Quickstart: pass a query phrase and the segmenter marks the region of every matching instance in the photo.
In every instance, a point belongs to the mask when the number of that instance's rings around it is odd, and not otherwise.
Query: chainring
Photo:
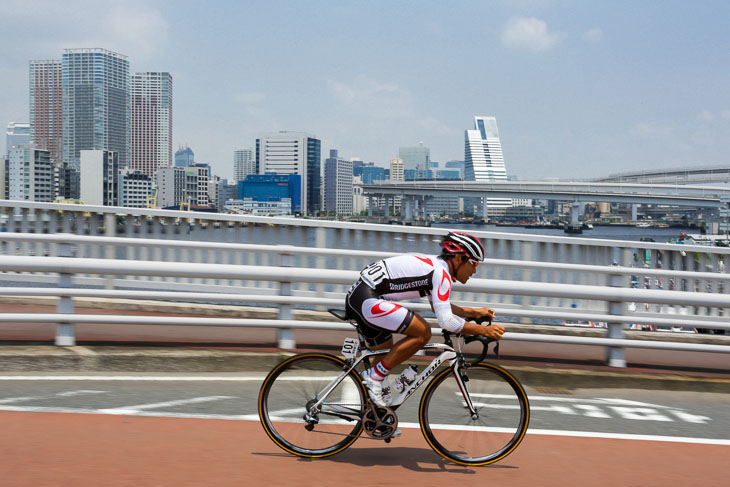
[[[385,440],[391,438],[397,429],[398,419],[394,411],[389,407],[384,407],[376,406],[371,401],[369,409],[367,408],[363,417],[363,428],[367,435],[375,439]]]

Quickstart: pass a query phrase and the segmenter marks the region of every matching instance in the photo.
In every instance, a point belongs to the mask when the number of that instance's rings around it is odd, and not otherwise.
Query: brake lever
[[[499,358],[499,350],[500,342],[496,340],[486,337],[473,335],[466,338],[464,343],[470,343],[476,340],[482,341],[483,346],[483,350],[478,360],[476,360],[473,364],[485,359],[488,354],[488,347],[490,343],[495,343],[493,348],[493,352],[496,358]],[[492,323],[492,319],[488,317],[484,317],[473,320],[478,324],[481,324],[488,320],[488,324],[485,326],[490,326]]]

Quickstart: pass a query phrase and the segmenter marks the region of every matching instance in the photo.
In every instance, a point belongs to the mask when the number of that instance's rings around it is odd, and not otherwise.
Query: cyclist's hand
[[[487,320],[491,322],[495,317],[496,314],[494,309],[486,307],[482,308],[478,308],[477,310],[479,313],[478,319]]]
[[[493,324],[482,328],[483,331],[483,335],[491,339],[496,340],[500,340],[505,332],[506,331],[504,327],[497,324]]]

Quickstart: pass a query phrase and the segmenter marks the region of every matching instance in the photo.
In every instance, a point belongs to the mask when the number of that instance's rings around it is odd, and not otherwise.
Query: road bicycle
[[[355,322],[349,320],[342,310],[329,310],[333,315],[354,325],[358,332],[358,339],[346,337],[342,349],[343,358],[326,353],[304,353],[291,356],[274,367],[263,381],[258,400],[259,417],[266,433],[279,447],[292,454],[311,458],[326,457],[341,452],[353,444],[364,431],[369,437],[390,442],[398,426],[397,411],[412,394],[432,376],[422,395],[418,411],[420,429],[429,445],[446,459],[464,465],[485,465],[499,461],[514,451],[523,439],[529,424],[530,410],[528,398],[523,387],[511,373],[496,364],[484,361],[492,340],[479,336],[463,336],[443,330],[444,343],[429,343],[422,350],[440,352],[411,383],[393,397],[390,407],[379,407],[370,400],[356,367],[363,363],[366,369],[371,366],[371,358],[384,355],[388,350],[369,351]],[[474,360],[468,360],[464,345],[475,341],[481,342],[481,354]],[[498,354],[498,341],[494,351]]]

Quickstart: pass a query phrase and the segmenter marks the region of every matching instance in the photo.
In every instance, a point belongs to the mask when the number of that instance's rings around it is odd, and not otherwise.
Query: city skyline
[[[282,130],[307,132],[322,140],[322,151],[332,149],[386,167],[401,147],[429,146],[432,160],[441,162],[463,159],[463,134],[475,114],[497,117],[508,173],[523,179],[538,177],[596,177],[629,170],[725,165],[730,148],[730,114],[728,33],[723,22],[730,10],[727,2],[711,1],[691,5],[678,1],[589,3],[540,0],[508,0],[491,2],[471,2],[458,8],[433,2],[407,3],[369,10],[368,6],[316,2],[316,7],[278,2],[215,2],[207,7],[190,2],[133,1],[111,8],[91,2],[3,1],[0,11],[8,27],[1,33],[6,49],[0,62],[2,123],[28,121],[28,62],[37,59],[55,59],[63,49],[99,47],[129,56],[131,72],[164,71],[175,77],[174,148],[187,143],[196,153],[196,160],[211,164],[214,173],[231,179],[233,149],[252,146],[259,134]]]

